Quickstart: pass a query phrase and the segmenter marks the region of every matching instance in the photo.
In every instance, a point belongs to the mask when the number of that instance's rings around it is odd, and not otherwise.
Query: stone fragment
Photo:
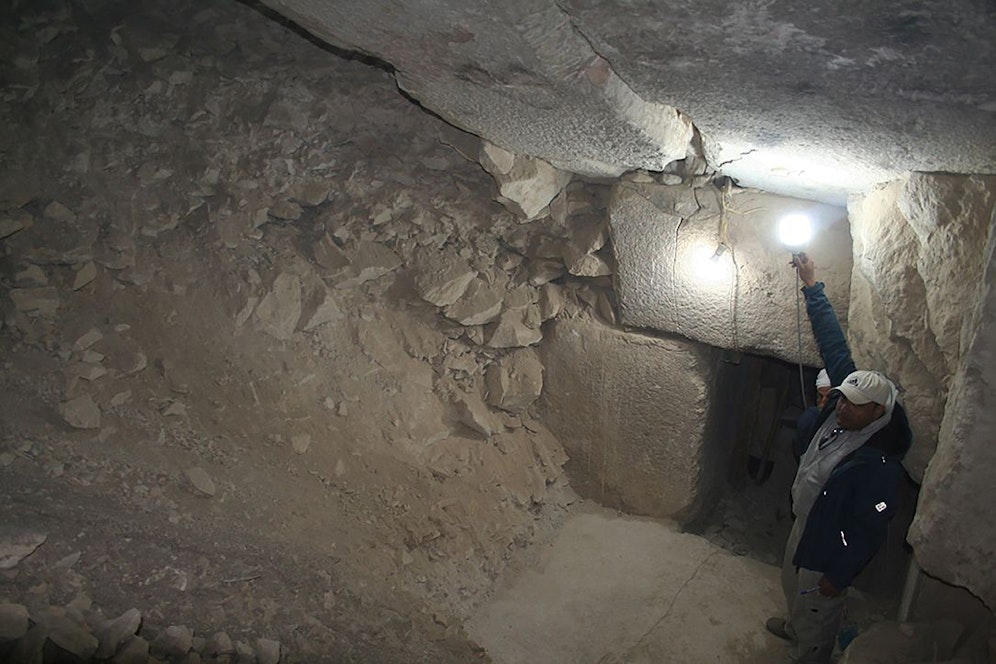
[[[19,288],[30,288],[46,286],[48,283],[48,278],[43,270],[38,265],[31,265],[14,275],[15,283]]]
[[[57,201],[52,201],[43,209],[43,215],[47,218],[55,221],[68,222],[75,220],[76,214],[63,204]]]
[[[421,253],[415,263],[415,289],[424,300],[441,307],[447,307],[462,297],[477,274],[467,261],[453,252],[426,251]]]
[[[226,656],[234,653],[234,646],[232,640],[226,632],[217,632],[208,640],[204,654],[211,657],[218,656]]]
[[[544,322],[554,318],[564,309],[565,303],[565,299],[563,293],[563,289],[559,284],[547,283],[540,288],[539,299],[540,318]]]
[[[894,662],[951,662],[959,642],[965,631],[965,627],[954,619],[941,619],[933,621],[899,623],[890,621],[876,623],[855,638],[844,652],[839,664],[890,664]]]
[[[112,337],[105,342],[101,343],[101,348],[106,354],[105,367],[125,375],[131,375],[142,371],[149,365],[147,356],[136,342],[130,338]]]
[[[320,179],[310,179],[298,183],[292,186],[289,192],[292,199],[303,205],[311,207],[319,206],[327,201],[332,191],[332,180]]]
[[[256,655],[255,650],[248,644],[240,640],[235,642],[235,648],[234,652],[235,656],[235,664],[257,664]]]
[[[89,330],[76,340],[73,345],[73,352],[80,353],[88,349],[103,338],[103,335],[98,328],[94,327]]]
[[[299,434],[292,436],[291,441],[292,448],[295,453],[300,454],[306,453],[310,446],[311,442],[310,434]]]
[[[137,636],[131,636],[120,648],[110,661],[114,664],[149,664],[149,656],[150,644],[144,638]]]
[[[24,605],[9,603],[0,604],[0,645],[5,644],[23,637],[27,633],[29,626],[29,614],[27,609]]]
[[[21,210],[14,210],[16,211],[0,212],[0,239],[8,237],[19,231],[29,227],[33,224],[33,218],[28,212]]]
[[[331,235],[326,233],[321,239],[312,244],[312,252],[315,262],[327,270],[334,273],[339,271],[349,265],[350,259],[346,254],[334,241]]]
[[[528,280],[531,285],[536,286],[540,286],[563,276],[567,270],[563,262],[559,260],[545,259],[530,260],[528,271]]]
[[[543,366],[535,352],[531,350],[524,350],[515,351],[493,363],[489,366],[485,376],[489,404],[513,413],[520,413],[530,406],[541,395],[543,383]]]
[[[487,338],[486,345],[493,348],[504,348],[523,347],[535,344],[542,340],[542,334],[540,316],[538,307],[509,309],[502,313],[498,323]]]
[[[95,429],[100,427],[101,421],[101,410],[88,393],[61,404],[60,409],[63,418],[70,426],[80,429]]]
[[[79,290],[96,279],[97,273],[96,264],[90,261],[83,264],[81,268],[76,273],[72,287],[73,290]]]
[[[276,202],[269,208],[269,214],[277,219],[291,221],[299,219],[302,213],[300,205],[292,201],[284,199]]]
[[[47,536],[41,533],[15,534],[0,535],[0,570],[12,569],[22,560],[31,554],[47,540]]]
[[[278,664],[281,656],[281,647],[279,642],[270,639],[260,638],[257,642],[257,647],[256,649],[258,664]]]
[[[570,248],[565,252],[564,259],[564,263],[569,273],[575,276],[586,277],[595,277],[612,275],[613,271],[610,265],[600,255],[583,253]]]
[[[351,288],[381,277],[391,273],[401,266],[401,259],[388,247],[378,242],[364,241],[358,243],[355,249],[350,255],[350,265],[339,273],[341,280],[336,283],[337,288]]]
[[[498,200],[512,212],[529,220],[537,218],[540,214],[571,180],[571,174],[560,170],[540,159],[514,154],[484,140],[481,148],[480,163],[492,176],[498,185],[500,194]]]
[[[105,622],[96,632],[99,644],[96,654],[97,659],[107,659],[114,655],[124,643],[136,635],[142,621],[141,614],[138,609],[132,608],[117,618]]]
[[[285,340],[291,338],[301,316],[302,305],[301,300],[301,283],[297,276],[286,273],[282,273],[276,277],[269,292],[263,297],[255,311],[254,315],[262,331],[278,339]]]
[[[53,314],[60,307],[60,301],[58,290],[53,287],[42,287],[38,288],[21,288],[9,290],[10,296],[17,310],[32,316],[47,315]]]
[[[172,625],[157,636],[150,645],[150,651],[153,655],[171,659],[183,657],[191,650],[193,634],[188,627]]]
[[[58,607],[48,607],[32,613],[32,620],[44,628],[48,639],[61,649],[82,661],[88,661],[94,654],[98,647],[98,639],[91,634],[88,626],[77,612]]]
[[[310,330],[325,324],[341,320],[344,316],[335,297],[332,292],[323,288],[308,298],[303,308],[301,318],[304,330]]]
[[[192,467],[183,472],[194,492],[207,497],[215,496],[216,491],[216,487],[214,482],[205,470],[200,467]]]
[[[468,326],[482,325],[493,320],[500,314],[505,294],[505,289],[497,284],[489,285],[482,278],[477,278],[470,285],[462,297],[445,310],[445,316],[463,325]]]
[[[493,414],[480,396],[476,393],[467,393],[461,392],[455,396],[454,401],[457,411],[457,420],[473,430],[486,436],[490,436],[500,431],[503,427],[497,417]]]

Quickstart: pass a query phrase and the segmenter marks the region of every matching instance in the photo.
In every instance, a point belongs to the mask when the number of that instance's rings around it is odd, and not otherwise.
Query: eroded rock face
[[[982,510],[996,501],[992,476],[996,455],[991,439],[994,428],[992,338],[996,307],[994,294],[992,215],[996,194],[996,177],[960,177],[938,174],[915,174],[879,189],[851,205],[855,255],[850,334],[857,365],[886,372],[900,387],[914,431],[914,446],[906,460],[908,471],[923,482],[917,512],[908,538],[924,571],[969,590],[992,607],[996,604],[996,587],[987,561],[996,545],[996,531]]]
[[[564,444],[570,458],[567,469],[577,491],[601,503],[637,514],[687,521],[695,517],[722,476],[722,456],[712,448],[706,437],[717,357],[716,351],[701,345],[675,340],[660,340],[615,330],[597,323],[558,320],[541,349],[546,373],[542,404],[549,427]]]
[[[378,56],[393,65],[400,86],[443,118],[506,149],[547,160],[559,168],[589,175],[616,175],[632,169],[658,170],[689,152],[706,153],[712,166],[748,185],[782,194],[843,204],[847,196],[910,171],[993,172],[996,136],[992,121],[993,22],[984,3],[956,0],[939,12],[926,11],[914,0],[893,0],[840,10],[834,3],[775,0],[760,7],[734,6],[720,0],[706,0],[691,7],[674,1],[636,0],[622,5],[614,0],[510,0],[501,3],[457,0],[400,4],[386,0],[358,3],[345,0],[268,0],[267,4],[332,44]]]
[[[616,283],[622,324],[677,334],[721,348],[751,351],[819,367],[821,363],[804,309],[801,314],[802,349],[800,354],[796,304],[798,283],[789,264],[790,252],[780,244],[776,230],[781,216],[803,211],[813,218],[816,232],[807,249],[816,259],[830,298],[843,322],[847,317],[849,278],[851,267],[849,232],[843,209],[746,190],[727,194],[710,183],[699,186],[622,183],[614,187],[611,211],[613,249],[618,266]],[[715,257],[719,244],[725,245],[725,251]]]
[[[881,371],[891,377],[900,388],[914,432],[914,446],[905,461],[914,478],[920,479],[936,445],[948,391],[973,331],[968,325],[969,313],[975,308],[986,259],[984,250],[990,231],[996,178],[951,176],[939,174],[914,174],[854,200],[849,207],[854,243],[854,269],[852,281],[849,337],[857,366]]]
[[[963,335],[963,355],[955,373],[950,379],[945,410],[937,441],[937,448],[926,470],[916,516],[908,535],[918,561],[927,572],[968,589],[985,602],[990,609],[996,606],[996,580],[991,572],[991,553],[996,545],[996,529],[988,515],[987,508],[996,502],[996,487],[992,479],[996,461],[996,448],[992,440],[996,424],[996,389],[993,330],[996,319],[996,259],[991,235],[984,248],[989,258],[980,282],[981,300],[966,312]]]

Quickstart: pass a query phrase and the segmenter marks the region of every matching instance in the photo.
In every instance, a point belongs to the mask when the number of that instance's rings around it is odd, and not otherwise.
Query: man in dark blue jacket
[[[795,521],[786,546],[782,580],[788,608],[788,620],[773,617],[765,623],[769,631],[793,642],[791,663],[828,664],[842,616],[847,587],[878,550],[885,539],[888,522],[895,513],[899,480],[903,472],[901,461],[913,440],[905,413],[898,401],[896,386],[879,372],[856,371],[846,339],[821,282],[816,282],[813,262],[802,252],[792,261],[803,283],[808,316],[825,366],[834,387],[824,407],[802,435],[809,442],[801,457],[792,492]]]

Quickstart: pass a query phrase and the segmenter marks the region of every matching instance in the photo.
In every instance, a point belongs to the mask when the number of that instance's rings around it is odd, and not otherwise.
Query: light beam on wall
[[[693,275],[698,283],[708,286],[720,285],[729,282],[731,274],[732,260],[724,244],[718,246],[702,242],[695,245],[688,254],[686,269],[688,273]]]
[[[808,216],[799,213],[786,215],[780,220],[778,228],[779,240],[785,247],[793,250],[801,248],[812,238],[812,223]]]

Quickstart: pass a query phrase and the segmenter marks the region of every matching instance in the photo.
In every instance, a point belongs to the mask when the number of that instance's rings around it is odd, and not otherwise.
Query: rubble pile
[[[550,166],[488,145],[429,116],[396,93],[389,75],[325,50],[246,6],[222,3],[161,5],[149,0],[136,5],[101,1],[24,7],[3,26],[4,95],[0,208],[2,343],[0,466],[12,533],[43,532],[47,543],[3,572],[0,600],[24,606],[31,616],[85,591],[94,609],[116,614],[138,605],[149,633],[178,622],[201,634],[226,629],[248,644],[270,633],[283,644],[284,661],[314,661],[315,653],[393,653],[397,661],[465,661],[471,651],[459,623],[522,547],[551,533],[576,499],[563,473],[564,449],[537,414],[545,373],[536,348],[554,317],[615,320],[604,186],[576,181]],[[69,576],[49,559],[75,553]]]

